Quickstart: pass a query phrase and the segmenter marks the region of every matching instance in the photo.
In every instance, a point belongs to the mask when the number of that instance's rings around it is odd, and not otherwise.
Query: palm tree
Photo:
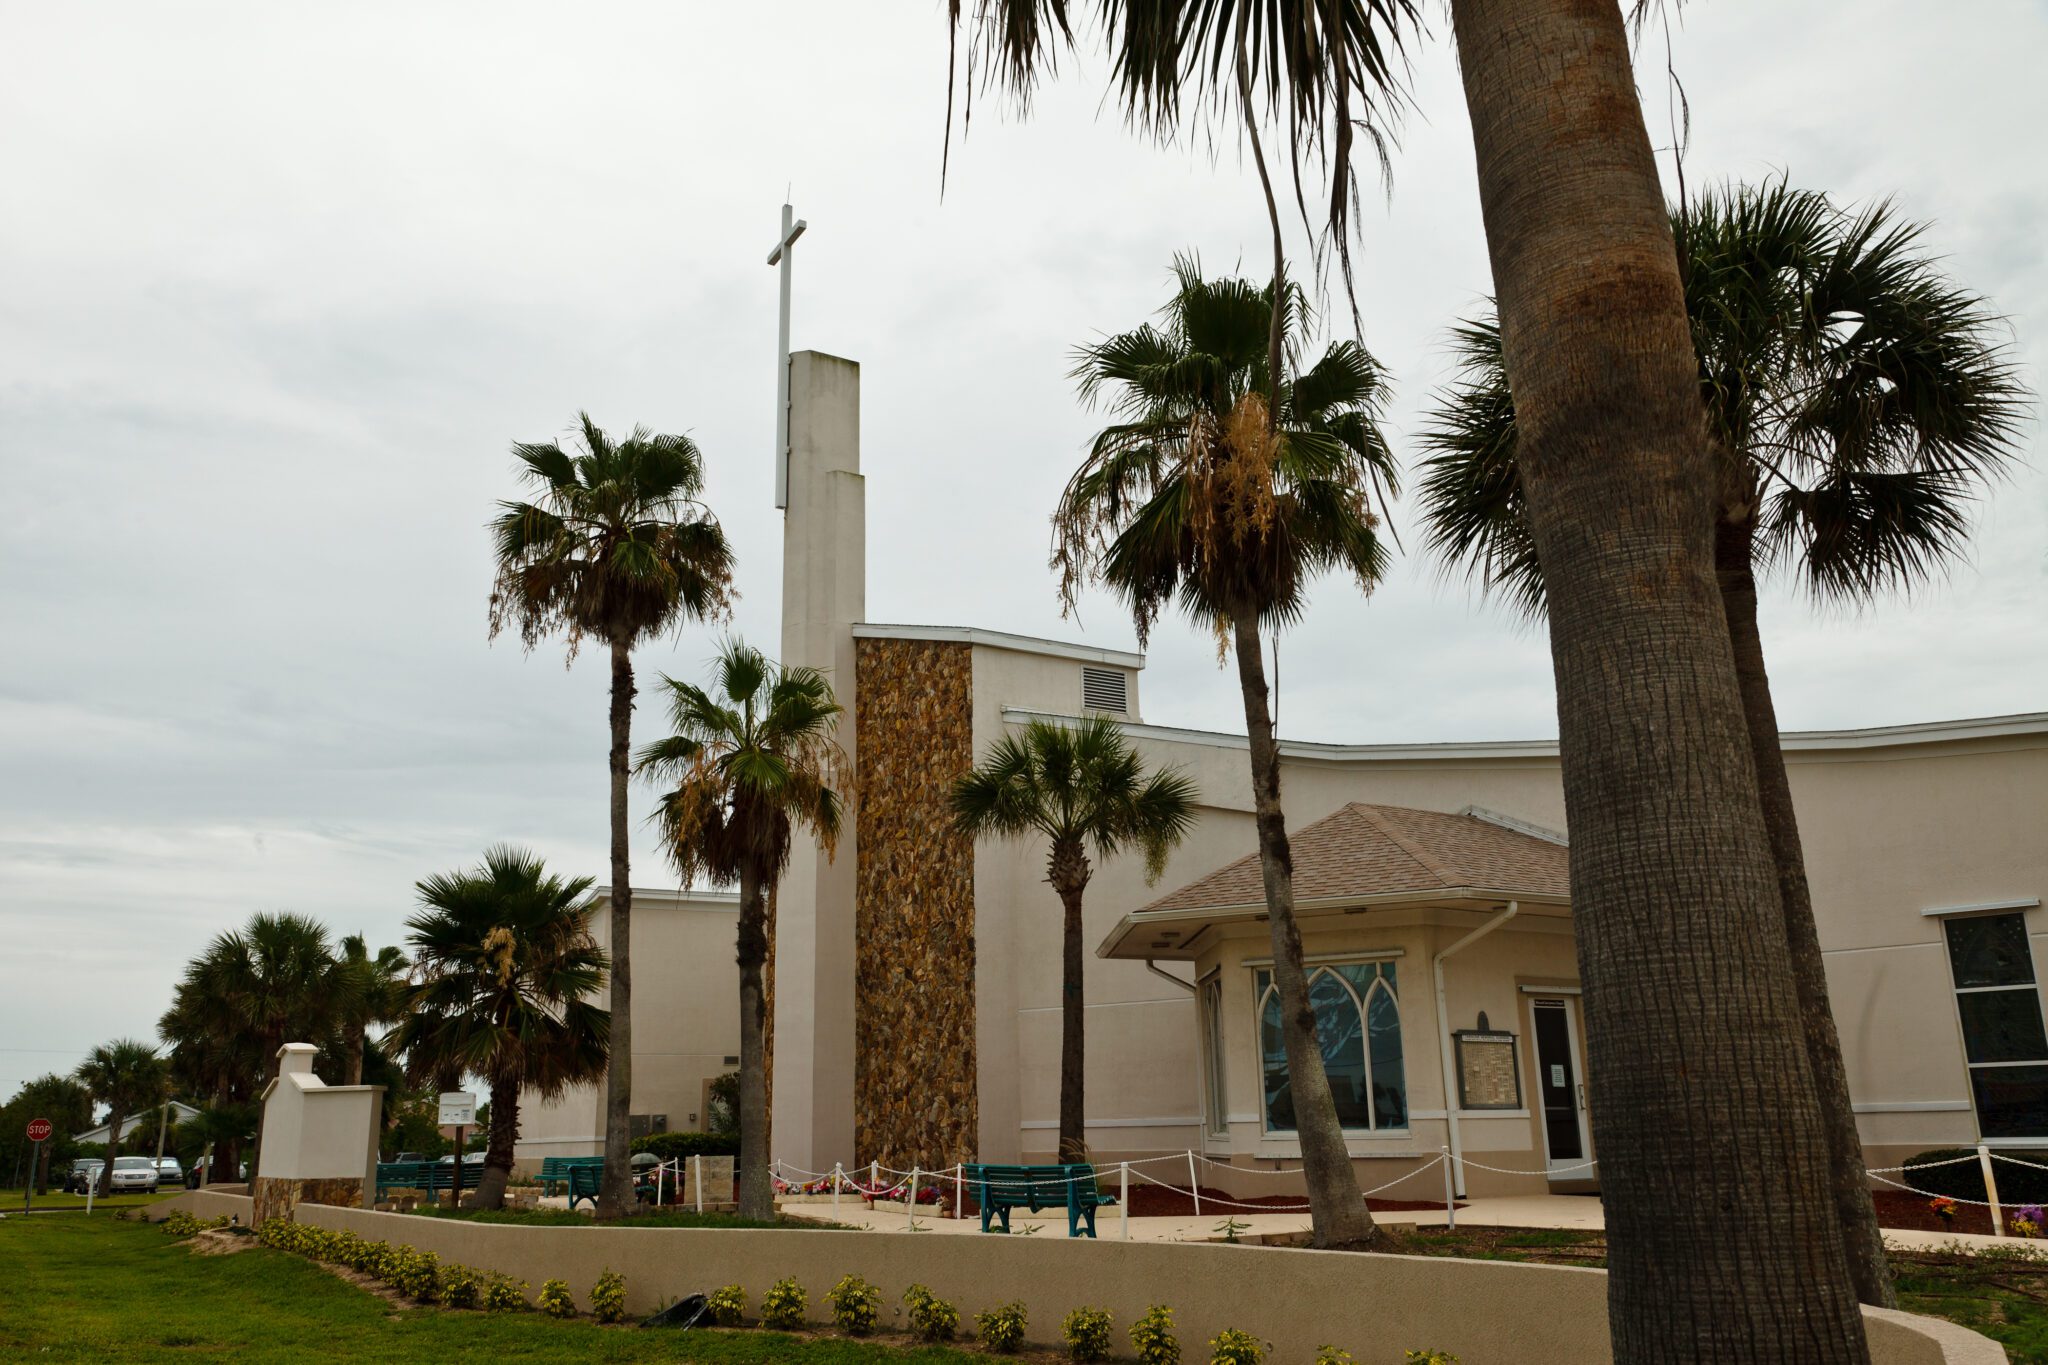
[[[1869,1358],[1830,1189],[1826,1143],[1782,934],[1782,902],[1707,536],[1715,479],[1677,262],[1619,0],[1450,0],[1502,332],[1504,365],[1528,429],[1525,494],[1547,595],[1590,1055],[1588,1082],[1604,1102],[1593,1116],[1607,1201],[1614,1356],[1627,1362],[1712,1356],[1736,1365],[1782,1359],[1781,1322],[1803,1322],[1807,1357],[1830,1365]],[[1371,111],[1403,96],[1398,37],[1420,12],[1405,0],[1179,0],[1172,5],[1101,0],[1094,6],[1127,116],[1164,134],[1236,104],[1282,120],[1293,155],[1334,161],[1327,237],[1341,249],[1354,95]],[[1022,99],[1071,40],[1070,0],[976,0],[974,29],[989,57],[968,78],[999,81]],[[1698,1105],[1699,1093],[1773,1095],[1771,1105]],[[1709,975],[1738,989],[1699,990]],[[947,7],[957,35],[966,3]]]
[[[309,917],[284,912],[255,914],[243,931],[221,934],[187,970],[195,1009],[217,1016],[211,1028],[234,1031],[239,1046],[253,1045],[259,1060],[259,1089],[279,1076],[281,1047],[288,1041],[315,1041],[328,1037],[355,1008],[356,983],[343,969],[330,946],[325,927]],[[259,1108],[251,1175],[258,1173],[263,1133],[262,1116]]]
[[[842,710],[824,676],[813,668],[780,667],[735,639],[723,645],[714,664],[714,690],[664,677],[673,733],[641,750],[636,769],[651,779],[670,784],[655,816],[669,857],[686,883],[701,875],[740,887],[737,959],[740,972],[740,1217],[773,1217],[766,1082],[764,966],[768,949],[765,897],[788,864],[794,826],[807,825],[829,856],[835,851],[847,789],[847,760],[834,738]]]
[[[109,1132],[104,1163],[99,1174],[101,1196],[110,1195],[113,1165],[120,1154],[123,1136],[122,1124],[126,1116],[158,1102],[165,1096],[166,1068],[155,1047],[135,1039],[118,1039],[95,1047],[76,1070],[76,1077],[96,1102],[107,1104]]]
[[[352,933],[341,940],[340,965],[351,978],[354,1006],[342,1022],[342,1044],[345,1051],[345,1085],[364,1084],[364,1066],[370,1025],[400,1023],[412,992],[408,962],[402,950],[388,944],[371,957],[364,936]]]
[[[499,1208],[514,1159],[522,1091],[553,1100],[571,1085],[594,1079],[605,1069],[609,1015],[592,1001],[603,980],[607,959],[589,932],[594,910],[590,877],[565,880],[547,873],[539,856],[507,845],[488,849],[479,868],[432,877],[417,884],[423,910],[406,922],[421,981],[406,1003],[394,1042],[409,1052],[485,1078],[490,1092],[487,1154],[476,1198],[479,1207]]]
[[[555,442],[513,445],[522,480],[536,492],[536,502],[505,502],[493,524],[498,571],[491,601],[491,635],[515,623],[527,650],[558,629],[566,634],[571,658],[586,635],[610,650],[610,972],[611,1056],[606,1079],[604,1174],[596,1211],[601,1219],[621,1218],[633,1208],[629,1162],[632,1052],[628,790],[634,647],[691,620],[719,619],[728,613],[733,555],[718,521],[700,501],[704,465],[698,448],[687,436],[659,435],[637,427],[625,441],[616,441],[579,413],[583,451],[573,455]]]
[[[1834,1196],[1859,1297],[1878,1306],[1896,1306],[1847,1086],[1758,625],[1757,575],[1784,566],[1820,600],[1858,602],[1914,584],[1963,553],[1967,503],[2012,459],[2024,398],[1990,330],[1993,321],[1982,301],[1950,285],[1917,246],[1922,227],[1897,223],[1885,204],[1856,215],[1781,182],[1715,191],[1673,212],[1702,391],[1720,460],[1720,494],[1713,510],[1716,569],[1782,895],[1782,909],[1809,1059],[1826,1119]],[[1429,544],[1445,559],[1532,616],[1545,609],[1544,585],[1531,540],[1516,457],[1515,409],[1502,366],[1498,324],[1488,316],[1456,329],[1463,379],[1444,395],[1423,442],[1437,453],[1423,466],[1422,501]]]
[[[1257,831],[1283,1016],[1283,1030],[1316,1241],[1327,1246],[1362,1244],[1376,1235],[1351,1164],[1317,1040],[1293,905],[1292,860],[1281,802],[1279,765],[1260,632],[1298,619],[1311,581],[1325,571],[1344,572],[1370,592],[1387,565],[1370,500],[1395,491],[1397,470],[1376,424],[1386,391],[1377,363],[1355,342],[1333,344],[1313,365],[1279,381],[1268,373],[1267,323],[1276,311],[1288,319],[1286,354],[1297,361],[1311,330],[1308,310],[1298,288],[1281,295],[1239,279],[1204,280],[1193,257],[1174,263],[1178,287],[1158,327],[1147,325],[1080,349],[1075,373],[1086,401],[1106,400],[1118,421],[1100,431],[1055,512],[1054,560],[1069,607],[1083,584],[1100,581],[1125,602],[1144,640],[1161,611],[1173,602],[1235,649],[1249,739]]]
[[[1047,879],[1063,906],[1062,1042],[1058,1150],[1062,1162],[1086,1161],[1083,897],[1092,873],[1089,848],[1104,860],[1136,847],[1145,854],[1148,883],[1158,880],[1168,855],[1193,824],[1198,789],[1178,768],[1145,775],[1142,761],[1111,718],[1097,715],[1070,727],[1041,719],[995,743],[980,765],[956,781],[951,797],[956,826],[969,837],[1041,835],[1047,842]]]
[[[206,954],[189,964],[174,992],[172,1004],[158,1022],[158,1036],[168,1045],[171,1075],[183,1091],[206,1099],[202,1112],[207,1142],[213,1145],[215,1159],[208,1167],[208,1183],[221,1183],[220,1172],[225,1168],[228,1182],[236,1180],[241,1144],[253,1133],[255,1122],[254,1098],[264,1067],[262,1038],[248,1021],[220,1007],[205,988]]]

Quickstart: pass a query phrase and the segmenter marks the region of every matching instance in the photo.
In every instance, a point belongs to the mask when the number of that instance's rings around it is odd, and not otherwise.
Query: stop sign
[[[39,1143],[49,1138],[53,1130],[53,1126],[50,1121],[44,1118],[37,1118],[30,1121],[27,1127],[27,1136],[30,1141]]]

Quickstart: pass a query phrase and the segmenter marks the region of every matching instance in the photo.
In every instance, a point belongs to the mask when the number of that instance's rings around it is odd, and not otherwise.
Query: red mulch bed
[[[1134,1181],[1130,1193],[1130,1212],[1133,1217],[1193,1216],[1196,1212],[1193,1198],[1183,1190]],[[1284,1211],[1307,1204],[1306,1194],[1255,1196],[1236,1194],[1215,1187],[1203,1186],[1200,1190],[1203,1201],[1201,1212],[1204,1217],[1213,1213],[1219,1219],[1229,1214],[1258,1212],[1257,1208],[1235,1208],[1232,1204],[1247,1204],[1257,1206],[1279,1206]],[[1442,1201],[1413,1201],[1370,1198],[1366,1203],[1374,1213],[1442,1209]]]
[[[1913,1193],[1893,1190],[1873,1192],[1873,1201],[1880,1226],[1886,1228],[1939,1232],[1967,1233],[1989,1235],[1993,1232],[1988,1208],[1958,1203],[1952,1223],[1946,1224],[1931,1211],[1929,1198]]]

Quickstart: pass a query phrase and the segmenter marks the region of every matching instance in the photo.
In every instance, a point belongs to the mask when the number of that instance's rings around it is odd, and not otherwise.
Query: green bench
[[[382,1201],[386,1191],[394,1189],[416,1189],[430,1194],[455,1188],[459,1179],[461,1189],[475,1189],[481,1174],[480,1167],[476,1179],[467,1175],[464,1163],[381,1163],[377,1165],[373,1203]]]
[[[999,1219],[1006,1234],[1010,1231],[1010,1210],[1020,1207],[1036,1212],[1049,1208],[1066,1208],[1070,1236],[1096,1237],[1096,1208],[1116,1203],[1115,1197],[1101,1193],[1094,1168],[1087,1163],[1041,1166],[965,1163],[962,1177],[980,1206],[982,1231],[989,1232],[992,1218]]]
[[[603,1156],[583,1157],[543,1157],[539,1176],[544,1192],[550,1195],[556,1193],[556,1185],[568,1185],[570,1181],[570,1171],[580,1166],[592,1166],[602,1169]]]

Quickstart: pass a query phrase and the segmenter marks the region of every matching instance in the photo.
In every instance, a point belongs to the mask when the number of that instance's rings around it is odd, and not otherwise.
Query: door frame
[[[1531,1093],[1535,1103],[1533,1115],[1543,1148],[1545,1177],[1551,1181],[1585,1181],[1594,1178],[1587,1163],[1594,1159],[1588,1110],[1585,1098],[1585,1076],[1579,1036],[1579,1012],[1574,998],[1577,992],[1547,991],[1526,987],[1529,1012],[1530,1062],[1535,1071]],[[1549,1132],[1542,1106],[1543,1085],[1541,1045],[1536,1023],[1535,1012],[1538,1006],[1562,1007],[1570,1062],[1575,1089],[1573,1107],[1580,1134],[1581,1157],[1563,1163],[1551,1156]]]

